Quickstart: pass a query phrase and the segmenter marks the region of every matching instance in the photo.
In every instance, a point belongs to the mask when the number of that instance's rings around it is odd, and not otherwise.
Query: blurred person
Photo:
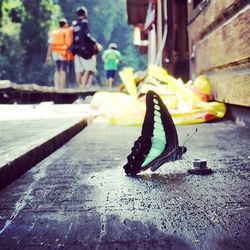
[[[69,28],[67,20],[65,18],[61,18],[59,21],[59,28],[53,31],[52,31],[51,35],[49,39],[49,44],[47,52],[46,61],[47,63],[51,63],[53,59],[55,63],[54,84],[55,88],[60,89],[65,88],[66,83],[67,73],[69,62],[73,60],[73,56],[69,49],[73,41],[73,33],[72,29]]]
[[[76,13],[78,18],[76,22],[73,26],[73,43],[71,47],[71,50],[74,56],[74,63],[75,67],[76,81],[80,89],[81,88],[90,88],[92,85],[93,79],[96,72],[96,56],[102,47],[96,40],[96,39],[91,36],[88,26],[88,13],[87,9],[83,6],[77,8]]]
[[[75,88],[76,81],[75,77],[74,60],[74,56],[71,51],[70,52],[71,46],[69,50],[68,61],[68,78],[67,76],[69,86],[72,88]],[[70,26],[69,27],[70,31],[71,29],[72,38],[72,42],[73,44],[73,27],[76,23],[76,20],[72,21]],[[72,44],[70,45],[72,46]]]
[[[118,50],[117,44],[115,43],[110,43],[108,47],[109,48],[105,50],[102,56],[102,58],[104,62],[104,68],[106,72],[106,76],[108,83],[109,90],[110,89],[112,89],[115,76],[118,68],[118,64],[120,63],[121,59],[121,54]]]

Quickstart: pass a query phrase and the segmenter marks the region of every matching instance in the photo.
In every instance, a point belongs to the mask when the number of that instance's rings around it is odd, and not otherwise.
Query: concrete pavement
[[[0,145],[0,189],[9,184],[32,167],[45,158],[69,140],[79,132],[94,118],[89,111],[88,105],[54,105],[51,103],[44,103],[40,105],[0,105],[0,132],[1,136]]]
[[[198,127],[198,132],[187,144],[188,152],[187,157],[178,162],[163,165],[157,172],[153,173],[147,171],[135,177],[129,177],[124,174],[122,167],[126,163],[126,158],[134,141],[140,133],[140,128],[111,126],[97,119],[62,147],[10,185],[0,191],[0,249],[136,249],[249,249],[250,244],[249,233],[250,226],[249,217],[249,135],[250,129],[246,127],[241,127],[229,121],[188,126],[181,126],[177,127],[181,142]],[[214,170],[213,175],[203,176],[191,175],[186,172],[194,158],[207,158],[208,166]]]

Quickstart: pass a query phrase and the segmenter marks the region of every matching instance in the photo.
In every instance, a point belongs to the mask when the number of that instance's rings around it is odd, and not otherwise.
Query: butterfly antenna
[[[187,136],[189,136],[185,141],[183,145],[184,146],[193,136],[197,133],[198,129],[196,128],[192,135],[190,137],[188,133]]]
[[[185,156],[186,161],[189,165],[192,164],[193,161],[191,159],[188,155],[187,153]]]

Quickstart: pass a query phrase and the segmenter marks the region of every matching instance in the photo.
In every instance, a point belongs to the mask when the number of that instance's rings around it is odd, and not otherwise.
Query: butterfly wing
[[[126,158],[128,158],[128,162],[124,167],[126,174],[134,175],[149,168],[154,171],[160,167],[164,163],[168,161],[173,161],[178,159],[182,154],[182,147],[179,147],[178,142],[178,138],[176,129],[170,114],[159,95],[152,91],[149,91],[146,96],[146,112],[144,120],[142,127],[141,135],[134,144],[131,154]]]
[[[142,167],[146,166],[150,163],[151,170],[154,171],[160,167],[163,163],[174,159],[175,157],[174,153],[178,147],[178,138],[176,129],[171,116],[168,110],[159,95],[152,91],[147,92],[146,105],[149,118],[148,121],[151,120],[152,126],[152,135],[151,137],[152,145],[149,153],[142,164]],[[146,122],[142,127],[147,126],[148,123],[146,118],[145,120]],[[145,117],[147,118],[147,112]],[[143,135],[143,128],[142,133]]]

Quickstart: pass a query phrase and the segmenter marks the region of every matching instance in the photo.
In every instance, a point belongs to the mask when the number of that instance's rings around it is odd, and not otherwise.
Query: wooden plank
[[[188,27],[189,33],[189,40],[190,52],[195,54],[194,60],[191,60],[192,69],[196,75],[205,74],[209,77],[212,87],[212,93],[215,100],[231,104],[240,105],[250,107],[250,29],[250,7],[246,0],[229,0],[215,1],[211,0],[210,4],[194,19],[190,22]],[[189,19],[190,17],[190,8],[189,10]]]
[[[250,34],[249,30],[250,24],[250,5],[249,5],[222,26],[210,34],[200,41],[195,45],[196,51],[195,50],[196,58],[196,73],[199,74],[215,69],[219,67],[227,66],[228,64],[237,63],[241,64],[241,61],[249,60],[250,56],[250,48],[249,44],[250,40]]]
[[[216,23],[219,23],[222,19],[226,19],[226,16],[233,12],[233,10],[237,8],[237,6],[241,5],[245,1],[239,0],[222,0],[218,1],[211,1],[209,5],[208,5],[194,20],[192,16],[195,10],[191,10],[191,8],[189,8],[189,22],[188,29],[190,37],[193,41],[196,41],[200,39],[200,38],[204,33],[204,31],[211,29],[211,26],[216,26]],[[194,3],[189,3],[192,4]]]
[[[127,10],[128,20],[128,24],[136,25],[140,24],[144,24],[146,18],[148,6],[148,1],[146,0],[127,0]]]
[[[250,107],[250,62],[247,66],[246,64],[245,67],[240,69],[234,68],[234,69],[215,71],[207,73],[207,75],[211,83],[212,87],[212,94],[215,100],[231,104],[241,105],[243,106]]]
[[[64,103],[73,103],[79,97],[83,98],[83,99],[87,96],[91,96],[95,94],[96,90],[87,91],[83,91],[76,89],[67,89],[69,88],[61,89],[56,89],[53,87],[42,86],[35,84],[19,84],[13,83],[8,80],[0,80],[0,103],[9,104],[17,103],[21,104],[36,103],[52,101],[57,104]]]

